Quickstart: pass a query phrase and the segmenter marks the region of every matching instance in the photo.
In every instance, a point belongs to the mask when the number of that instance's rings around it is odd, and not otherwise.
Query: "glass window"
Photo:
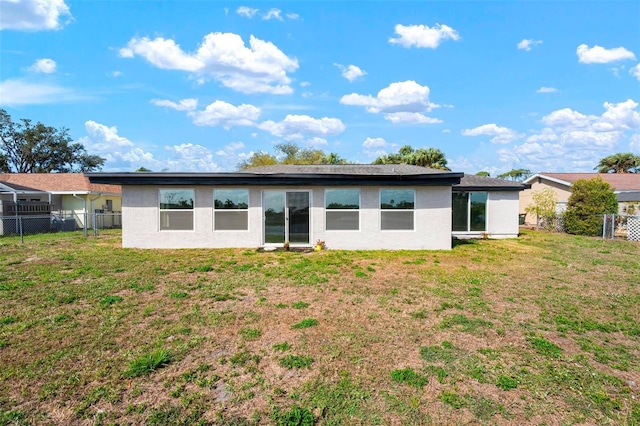
[[[488,193],[484,192],[454,192],[452,195],[452,227],[453,231],[462,232],[486,232],[486,209]]]
[[[326,230],[359,230],[360,189],[330,189],[325,191]]]
[[[248,219],[249,191],[246,189],[222,189],[220,190],[214,190],[214,230],[248,230]]]
[[[415,190],[407,189],[382,189],[380,193],[381,225],[381,230],[414,230],[414,225]]]
[[[194,230],[194,219],[193,221],[194,206],[195,190],[191,189],[161,189],[159,192],[160,216],[160,230]]]

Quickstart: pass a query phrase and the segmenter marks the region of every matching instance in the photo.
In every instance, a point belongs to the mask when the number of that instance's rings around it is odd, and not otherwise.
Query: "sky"
[[[102,171],[133,171],[141,167],[155,171],[218,172],[236,170],[238,164],[260,150],[274,154],[274,145],[286,142],[337,153],[350,162],[367,163],[406,144],[416,148],[438,148],[446,155],[450,169],[472,174],[484,170],[494,176],[517,168],[535,172],[591,172],[601,158],[619,152],[640,153],[640,1],[528,1],[524,2],[442,1],[296,1],[274,2],[176,1],[0,0],[0,106],[16,121],[23,118],[68,130],[73,139],[107,160]]]

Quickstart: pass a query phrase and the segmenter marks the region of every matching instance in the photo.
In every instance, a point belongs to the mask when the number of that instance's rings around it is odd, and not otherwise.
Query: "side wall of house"
[[[125,185],[123,189],[122,208],[123,246],[141,248],[190,248],[259,247],[263,245],[262,190],[311,191],[310,210],[310,245],[319,239],[324,241],[329,249],[451,249],[451,187],[407,187],[416,191],[414,218],[414,231],[381,231],[379,187],[360,187],[359,231],[327,231],[325,226],[324,187],[249,187],[249,231],[213,231],[213,186],[134,186]],[[194,212],[194,230],[184,231],[160,231],[158,190],[165,188],[195,189]]]
[[[566,204],[572,191],[567,186],[548,180],[539,178],[531,184],[531,188],[525,190],[520,194],[519,213],[524,214],[526,213],[526,207],[534,203],[532,197],[533,192],[542,190],[550,187],[556,193],[557,203],[561,205]],[[536,224],[536,217],[532,214],[527,214],[525,221],[528,224]]]
[[[519,212],[519,197],[520,193],[515,191],[504,192],[500,191],[497,191],[488,193],[487,212],[487,232],[490,238],[514,238],[518,236],[519,232],[518,214]]]

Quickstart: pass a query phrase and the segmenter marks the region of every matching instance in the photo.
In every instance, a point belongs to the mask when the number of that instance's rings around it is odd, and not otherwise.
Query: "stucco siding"
[[[513,238],[518,236],[519,232],[518,214],[519,210],[519,192],[495,192],[489,192],[487,204],[487,232],[490,238]]]
[[[310,246],[318,239],[324,240],[329,249],[451,249],[451,187],[445,186],[406,188],[416,190],[414,218],[414,231],[384,231],[380,229],[379,187],[361,187],[360,226],[359,231],[327,231],[325,226],[324,187],[250,187],[249,196],[248,231],[214,231],[213,186],[185,186],[179,188],[195,190],[194,209],[194,231],[160,231],[159,221],[158,190],[166,187],[128,185],[123,187],[122,209],[123,247],[152,248],[192,248],[259,247],[264,244],[263,227],[262,194],[264,190],[310,191]]]
[[[524,214],[526,213],[526,207],[533,204],[532,194],[537,191],[540,191],[549,188],[555,192],[557,204],[566,204],[571,194],[571,188],[561,184],[541,178],[538,178],[535,182],[531,183],[531,188],[523,190],[520,196],[519,213]],[[532,214],[527,214],[525,221],[528,224],[536,224],[536,217]]]

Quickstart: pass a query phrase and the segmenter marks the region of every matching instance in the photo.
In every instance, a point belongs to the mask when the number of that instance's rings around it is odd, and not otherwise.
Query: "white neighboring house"
[[[599,176],[613,188],[619,203],[619,213],[626,213],[630,210],[636,212],[640,211],[640,173],[553,173],[541,172],[526,179],[523,183],[527,184],[531,187],[523,191],[520,198],[520,213],[525,215],[527,206],[533,204],[532,193],[546,188],[550,188],[556,193],[557,201],[557,211],[560,212],[564,211],[569,198],[571,194],[571,187],[574,182],[581,179],[592,179]],[[536,221],[535,215],[529,214],[525,218],[527,224],[534,224]]]
[[[484,235],[515,238],[518,234],[518,193],[525,185],[490,178],[474,179],[456,188],[464,180],[463,173],[452,172],[407,165],[274,165],[227,173],[88,173],[91,183],[122,185],[123,190],[122,213],[123,247],[161,248],[282,247],[286,242],[293,246],[313,246],[318,239],[332,249],[451,249],[453,234],[467,237]],[[452,213],[452,199],[458,211]],[[452,234],[452,223],[459,229]]]
[[[39,209],[42,214],[53,214],[70,219],[74,219],[78,228],[84,228],[86,216],[88,229],[93,226],[91,213],[100,212],[119,212],[121,208],[121,188],[117,185],[107,185],[90,183],[87,177],[82,173],[0,173],[0,183],[6,189],[0,192],[0,199],[5,207],[2,209],[5,213],[9,211],[11,205],[20,205],[16,208],[23,210]]]

